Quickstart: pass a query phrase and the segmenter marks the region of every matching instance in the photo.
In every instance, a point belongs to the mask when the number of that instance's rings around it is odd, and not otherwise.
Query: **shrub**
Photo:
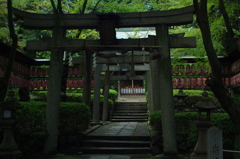
[[[16,141],[18,144],[20,150],[26,154],[24,155],[34,153],[40,149],[42,148],[44,139],[45,138],[47,134],[45,130],[45,119],[46,111],[45,106],[46,108],[46,103],[42,102],[20,102],[20,104],[24,107],[21,109],[17,110],[17,121],[19,122],[16,127],[15,136]]]
[[[183,112],[181,113],[175,113],[176,123],[176,129],[178,140],[178,146],[182,148],[182,145],[188,146],[186,150],[192,150],[194,147],[197,141],[198,136],[198,132],[197,128],[194,123],[194,122],[197,118],[197,116],[196,112]],[[211,115],[211,119],[213,123],[213,125],[221,129],[223,133],[223,148],[226,149],[233,149],[235,132],[234,126],[228,114],[226,113],[212,113]],[[162,111],[156,111],[151,114],[150,119],[150,124],[154,130],[158,132],[160,137],[161,135],[162,137],[161,112]]]
[[[17,110],[17,119],[18,123],[16,127],[15,138],[20,150],[26,155],[34,154],[40,150],[41,150],[43,146],[43,142],[47,134],[45,130],[46,102],[38,102],[34,101],[32,102],[19,102],[24,108]],[[59,134],[80,134],[88,127],[90,120],[90,110],[88,106],[84,104],[80,103],[63,102],[60,103],[59,116]]]
[[[118,92],[116,90],[110,89],[109,90],[109,99],[112,99],[110,100],[115,101],[116,100],[118,96]]]
[[[87,129],[90,121],[90,110],[88,106],[82,103],[63,102],[60,104],[59,119],[59,133],[60,135],[71,134],[69,135],[76,134],[80,134],[82,131]]]

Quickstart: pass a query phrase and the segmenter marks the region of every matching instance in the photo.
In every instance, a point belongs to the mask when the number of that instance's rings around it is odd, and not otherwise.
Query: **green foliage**
[[[20,102],[20,104],[24,107],[21,109],[17,110],[17,119],[18,123],[16,127],[15,136],[15,138],[20,150],[26,154],[30,154],[34,153],[40,149],[42,148],[44,139],[45,138],[47,134],[45,130],[45,127],[46,103],[42,102]]]
[[[25,155],[29,155],[37,152],[41,150],[43,146],[43,142],[47,134],[45,130],[46,102],[20,102],[24,109],[17,110],[17,119],[18,123],[16,127],[15,138],[20,150],[24,152]],[[86,128],[87,130],[90,120],[90,111],[89,107],[84,104],[80,103],[65,102],[60,104],[59,115],[59,135],[63,135],[70,134],[68,135],[77,134],[81,134]]]
[[[109,90],[109,99],[112,99],[110,100],[115,101],[116,100],[118,96],[118,92],[116,90],[110,89]]]
[[[83,130],[87,129],[90,121],[90,108],[86,105],[82,103],[63,102],[60,104],[59,121],[59,134],[62,135],[67,135],[65,134],[71,135],[80,134]]]
[[[176,123],[176,128],[177,136],[181,135],[181,136],[185,137],[185,138],[186,145],[190,145],[188,150],[193,149],[197,141],[198,136],[198,132],[197,128],[194,123],[195,120],[197,120],[197,113],[195,112],[185,112],[183,113],[175,113]],[[212,113],[211,115],[211,119],[213,123],[213,126],[215,126],[221,129],[223,133],[223,148],[226,149],[233,149],[234,144],[235,131],[234,126],[228,114],[226,113]],[[162,131],[162,119],[161,111],[154,111],[150,116],[150,124],[154,130],[158,132],[161,137]]]

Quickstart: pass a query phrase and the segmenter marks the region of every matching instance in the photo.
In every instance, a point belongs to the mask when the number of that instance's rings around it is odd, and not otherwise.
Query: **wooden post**
[[[157,44],[162,47],[161,48],[161,54],[160,58],[156,58],[159,72],[158,78],[159,76],[161,79],[160,83],[159,81],[160,99],[162,115],[162,127],[163,139],[164,155],[169,156],[177,156],[176,131],[175,121],[174,110],[173,95],[172,88],[173,90],[172,83],[171,62],[169,43],[168,29],[167,25],[158,25],[157,27],[156,25]]]

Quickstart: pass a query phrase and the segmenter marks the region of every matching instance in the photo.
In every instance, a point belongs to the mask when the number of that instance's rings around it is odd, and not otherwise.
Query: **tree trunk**
[[[13,63],[15,59],[16,51],[17,47],[18,39],[17,35],[15,33],[13,21],[12,12],[12,1],[10,0],[7,1],[8,15],[8,27],[9,25],[10,36],[12,40],[12,45],[10,53],[10,56],[8,58],[9,60],[6,67],[4,76],[2,80],[0,80],[0,102],[4,101],[5,98],[7,93],[9,80],[11,74],[12,68]]]
[[[240,119],[239,117],[240,111],[239,107],[237,107],[231,97],[231,95],[225,87],[222,81],[222,68],[220,62],[217,57],[216,53],[213,46],[211,36],[207,13],[207,0],[201,0],[200,4],[199,5],[197,0],[194,0],[194,4],[196,12],[197,17],[197,21],[201,31],[205,49],[209,60],[210,65],[212,69],[212,76],[208,79],[207,84],[211,89],[214,94],[219,101],[222,107],[229,115],[235,126],[237,135],[238,134],[240,134],[240,127],[239,125]],[[237,138],[235,145],[239,145],[240,145],[240,140]],[[240,150],[238,146],[234,148],[236,149],[234,150]]]

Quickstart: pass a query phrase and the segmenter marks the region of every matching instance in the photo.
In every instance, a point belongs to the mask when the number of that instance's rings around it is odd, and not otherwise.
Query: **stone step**
[[[117,116],[148,116],[148,113],[136,113],[122,112],[114,112],[114,115]]]
[[[127,107],[123,106],[125,107],[120,106],[118,106],[114,108],[116,109],[114,110],[146,110],[149,108],[145,107]]]
[[[126,141],[150,141],[150,136],[127,136],[123,135],[125,136],[117,135],[119,136],[103,135],[86,135],[85,137],[84,135],[84,140],[89,140],[87,139],[94,140],[111,140]]]
[[[113,117],[112,115],[112,119],[146,119],[149,117],[147,116],[118,116],[114,115]]]
[[[112,122],[144,122],[148,121],[148,119],[111,119]]]
[[[145,106],[148,104],[145,102],[115,102],[115,106],[121,105],[122,106]]]
[[[125,110],[119,109],[121,110],[114,110],[114,113],[147,113],[147,110]]]
[[[82,143],[85,146],[103,147],[150,147],[150,141],[136,141],[126,140],[128,141],[124,140],[83,140]]]
[[[151,149],[148,147],[82,147],[78,150],[80,151],[84,154],[138,154],[151,153]]]

